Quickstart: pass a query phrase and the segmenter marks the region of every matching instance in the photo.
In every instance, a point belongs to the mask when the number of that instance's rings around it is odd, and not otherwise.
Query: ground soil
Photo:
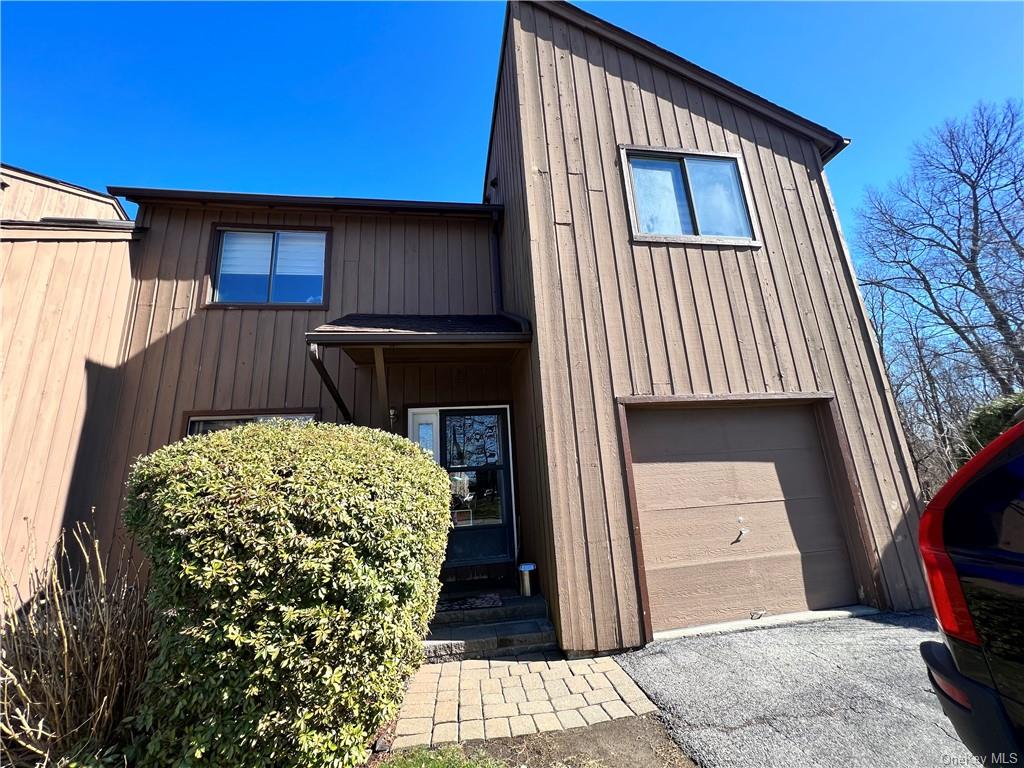
[[[470,742],[463,745],[466,755],[474,755],[482,752],[514,768],[695,768],[695,764],[684,755],[672,740],[660,718],[655,713],[641,717],[634,717],[600,723],[584,728],[487,741]]]

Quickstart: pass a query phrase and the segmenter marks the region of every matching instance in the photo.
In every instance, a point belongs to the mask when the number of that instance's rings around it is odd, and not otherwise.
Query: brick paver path
[[[424,665],[412,679],[397,721],[394,749],[451,742],[514,736],[579,727],[608,720],[643,714],[657,710],[643,692],[611,658],[529,661],[473,660]]]

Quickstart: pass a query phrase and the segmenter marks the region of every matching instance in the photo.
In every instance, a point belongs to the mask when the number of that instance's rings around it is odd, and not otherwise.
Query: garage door
[[[775,614],[853,604],[858,601],[846,547],[813,414],[809,406],[746,407],[631,410],[628,418],[636,491],[652,621],[655,631]]]

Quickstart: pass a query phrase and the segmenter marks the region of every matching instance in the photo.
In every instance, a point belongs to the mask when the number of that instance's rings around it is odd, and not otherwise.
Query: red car
[[[927,506],[920,523],[919,544],[931,600],[945,643],[924,642],[920,650],[942,708],[966,746],[986,765],[1024,765],[1024,599],[1024,421],[1007,430],[958,471]]]

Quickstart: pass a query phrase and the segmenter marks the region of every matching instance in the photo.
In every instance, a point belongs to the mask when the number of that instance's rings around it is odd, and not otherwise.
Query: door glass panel
[[[462,471],[450,472],[451,494],[451,513],[454,526],[458,528],[499,525],[502,523],[502,490],[504,486],[504,470],[486,470]]]
[[[419,422],[416,437],[418,444],[424,449],[433,453],[434,439],[434,424],[431,422]]]
[[[502,455],[502,439],[499,416],[495,414],[483,414],[479,415],[453,415],[445,417],[446,466],[450,468],[459,467],[483,467],[503,464]]]

